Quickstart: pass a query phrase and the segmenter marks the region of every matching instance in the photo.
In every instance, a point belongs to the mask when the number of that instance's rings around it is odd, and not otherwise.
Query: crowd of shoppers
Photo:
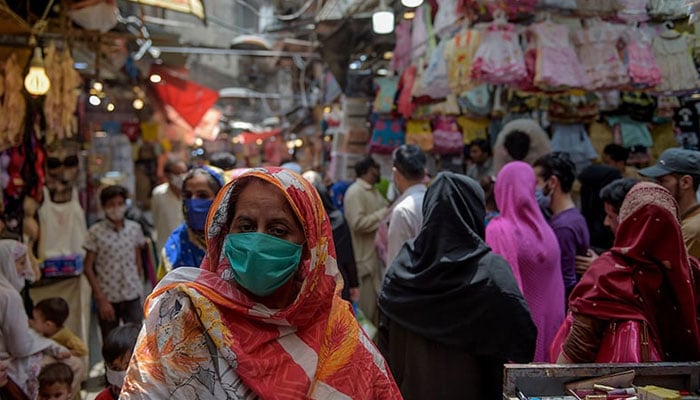
[[[390,201],[378,188],[383,170],[370,155],[356,162],[354,183],[328,182],[320,172],[278,167],[232,170],[236,161],[219,154],[214,165],[189,166],[182,160],[170,157],[164,167],[166,182],[153,190],[151,202],[160,259],[159,282],[148,298],[144,298],[143,230],[126,216],[128,192],[121,186],[103,187],[99,199],[105,217],[91,226],[85,241],[85,271],[96,301],[108,384],[99,399],[196,398],[313,398],[500,399],[505,362],[621,362],[700,360],[699,298],[700,207],[696,195],[700,181],[700,152],[680,149],[667,149],[653,166],[637,170],[626,164],[628,153],[613,145],[605,147],[604,165],[587,166],[579,175],[566,153],[551,153],[546,133],[530,120],[515,120],[504,127],[492,153],[488,142],[477,140],[468,145],[471,160],[463,174],[444,172],[428,177],[426,156],[417,145],[401,145],[391,156],[391,185],[397,196]],[[27,307],[25,286],[32,274],[24,244],[0,239],[0,395],[12,391],[28,398],[70,398],[84,375],[85,346],[63,325],[70,310],[61,298],[52,298]]]

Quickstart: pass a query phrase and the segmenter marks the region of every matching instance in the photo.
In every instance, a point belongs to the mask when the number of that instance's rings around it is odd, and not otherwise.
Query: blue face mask
[[[224,253],[229,261],[235,280],[243,287],[257,296],[263,297],[272,294],[289,280],[297,269],[301,258],[302,246],[264,233],[252,232],[227,235],[224,242]]]
[[[189,228],[197,232],[203,232],[205,228],[207,216],[213,202],[211,199],[197,199],[194,198],[190,199],[185,199],[183,202],[186,221]]]
[[[540,207],[544,209],[549,209],[549,208],[551,204],[551,194],[547,195],[544,194],[544,190],[541,188],[536,188],[535,196]]]

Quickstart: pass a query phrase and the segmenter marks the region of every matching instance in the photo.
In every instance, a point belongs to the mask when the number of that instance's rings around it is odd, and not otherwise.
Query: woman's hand
[[[590,249],[588,249],[586,256],[576,256],[576,262],[575,260],[576,268],[576,273],[579,275],[583,275],[590,266],[594,260],[598,258],[599,256],[597,253]]]
[[[113,307],[111,303],[105,299],[100,299],[102,300],[97,300],[98,310],[99,315],[101,319],[108,321],[113,321],[115,318],[115,312]]]

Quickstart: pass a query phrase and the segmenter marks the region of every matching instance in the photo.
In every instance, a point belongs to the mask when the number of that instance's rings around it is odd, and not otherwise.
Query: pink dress
[[[506,164],[497,176],[494,192],[496,201],[501,213],[486,226],[486,242],[496,254],[503,256],[511,266],[517,281],[529,306],[538,331],[534,362],[548,362],[548,350],[564,318],[565,302],[565,294],[561,268],[560,249],[555,234],[544,218],[538,206],[535,196],[536,179],[532,167],[526,163],[517,161]]]
[[[515,29],[515,25],[511,24],[497,25],[492,23],[482,35],[481,43],[476,53],[471,73],[472,79],[490,84],[516,84],[523,81],[527,76],[524,55],[519,43],[519,36]]]
[[[573,36],[574,42],[578,47],[578,54],[587,75],[588,85],[586,89],[593,90],[617,88],[629,83],[629,76],[617,49],[617,45],[624,31],[611,23],[599,22],[588,28],[575,32]]]
[[[626,59],[628,72],[633,84],[637,86],[649,87],[653,87],[662,82],[662,74],[655,57],[652,48],[652,36],[647,32],[641,29],[633,29],[628,29],[625,34],[626,48]]]
[[[530,31],[534,36],[537,48],[536,72],[533,83],[538,87],[545,90],[567,88],[579,88],[586,85],[586,76],[569,38],[569,29],[566,25],[556,24],[549,22],[543,22],[531,25]]]
[[[617,17],[624,22],[643,22],[649,20],[649,16],[647,13],[647,6],[648,0],[617,0],[618,6]]]

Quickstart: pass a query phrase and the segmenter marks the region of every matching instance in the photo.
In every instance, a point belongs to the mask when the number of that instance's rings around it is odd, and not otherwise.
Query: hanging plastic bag
[[[81,3],[74,4],[72,9],[67,12],[68,16],[77,24],[86,29],[99,31],[103,33],[107,32],[116,26],[118,22],[118,9],[115,1],[101,1],[96,4],[86,6],[79,8]]]
[[[366,317],[355,301],[352,305],[355,313],[356,319],[361,327],[365,333],[370,339],[374,340],[375,336],[376,336],[377,330],[376,326],[368,319]]]
[[[434,99],[445,99],[451,92],[448,81],[447,70],[447,64],[444,57],[445,42],[443,39],[432,54],[428,66],[424,72],[423,78],[424,94]]]

